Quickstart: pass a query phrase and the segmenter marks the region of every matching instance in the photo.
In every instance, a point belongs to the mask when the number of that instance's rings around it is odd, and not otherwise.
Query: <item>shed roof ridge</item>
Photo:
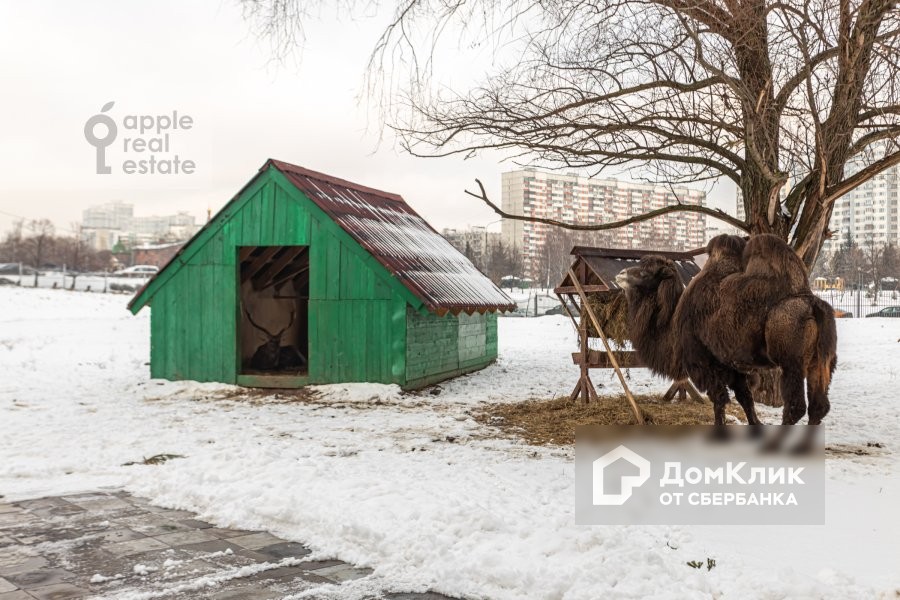
[[[366,186],[303,167],[292,163],[270,158],[261,170],[264,170],[270,163],[279,170],[293,173],[305,176],[323,182],[343,187],[360,192],[374,194],[392,200],[407,204],[401,195]]]

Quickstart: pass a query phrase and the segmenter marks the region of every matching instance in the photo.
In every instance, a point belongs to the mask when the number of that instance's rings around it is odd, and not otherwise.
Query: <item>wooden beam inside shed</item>
[[[275,278],[290,264],[297,259],[308,250],[308,246],[285,246],[279,248],[279,251],[270,262],[251,277],[254,290],[261,290],[273,284]]]
[[[247,257],[241,261],[241,283],[244,283],[256,275],[278,252],[284,248],[283,246],[268,246],[264,247],[258,247],[250,248],[251,252]],[[244,248],[241,251],[243,255]]]
[[[287,281],[293,279],[302,273],[309,270],[309,263],[306,261],[295,260],[287,266],[272,279],[272,283],[269,285],[278,286]]]

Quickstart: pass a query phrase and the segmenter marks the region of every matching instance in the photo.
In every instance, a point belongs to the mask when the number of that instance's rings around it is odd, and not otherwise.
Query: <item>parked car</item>
[[[889,317],[900,318],[900,306],[890,306],[884,308],[877,312],[866,315],[866,317]]]
[[[834,314],[835,318],[853,318],[853,313],[849,311],[845,311],[840,309],[834,309]]]
[[[17,275],[20,273],[19,269],[20,269],[19,263],[0,263],[0,274],[5,275]],[[21,275],[35,275],[36,270],[30,266],[22,265],[21,269]]]
[[[151,265],[136,265],[131,267],[114,272],[113,275],[120,277],[150,277],[158,273],[159,269],[158,267]]]

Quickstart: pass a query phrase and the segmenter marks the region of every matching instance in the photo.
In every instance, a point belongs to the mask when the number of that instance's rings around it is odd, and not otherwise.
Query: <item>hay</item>
[[[634,419],[629,403],[624,395],[600,397],[598,401],[585,404],[581,402],[573,403],[567,398],[558,398],[550,400],[535,400],[511,404],[492,404],[473,416],[481,423],[499,428],[501,432],[511,437],[521,438],[531,444],[540,445],[570,445],[574,443],[574,428],[583,425],[633,425]],[[711,425],[713,421],[713,406],[707,399],[702,402],[687,401],[662,403],[656,396],[635,396],[636,400],[644,413],[657,425]],[[743,422],[744,416],[739,406],[729,402],[725,411]]]
[[[609,340],[618,351],[626,348],[629,339],[627,311],[627,302],[623,292],[612,292],[601,294],[588,294],[588,302],[599,322],[601,327]],[[587,320],[587,329],[589,337],[598,337],[597,330],[586,313],[581,317]]]

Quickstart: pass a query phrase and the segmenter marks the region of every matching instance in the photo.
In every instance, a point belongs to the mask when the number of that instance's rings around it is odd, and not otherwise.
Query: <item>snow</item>
[[[122,296],[0,287],[0,489],[3,501],[120,487],[164,506],[193,511],[218,526],[267,531],[311,546],[318,558],[337,558],[375,570],[372,575],[339,590],[363,597],[375,590],[426,591],[481,598],[663,598],[762,597],[859,598],[892,597],[900,583],[895,561],[900,549],[900,463],[893,451],[900,417],[896,394],[900,369],[900,319],[839,319],[839,366],[832,389],[832,411],[824,423],[830,443],[858,446],[877,441],[886,447],[867,456],[833,456],[828,459],[827,525],[787,527],[581,527],[574,525],[573,464],[570,449],[534,447],[497,436],[471,418],[471,410],[484,402],[510,402],[568,394],[578,377],[570,355],[576,348],[574,329],[566,317],[500,318],[500,358],[495,366],[439,385],[440,393],[403,394],[396,386],[373,384],[317,386],[312,400],[288,393],[246,394],[229,385],[149,380],[148,311],[132,318]],[[629,384],[638,392],[664,390],[668,384],[635,368]],[[122,465],[160,452],[185,456],[159,465]],[[620,390],[609,372],[593,373],[602,393]],[[709,557],[718,562],[714,570],[692,569],[684,563]],[[778,412],[763,409],[763,419],[777,423]]]
[[[149,574],[158,570],[156,567],[144,565],[145,564],[138,563],[133,566],[133,573],[140,576],[145,576]]]

